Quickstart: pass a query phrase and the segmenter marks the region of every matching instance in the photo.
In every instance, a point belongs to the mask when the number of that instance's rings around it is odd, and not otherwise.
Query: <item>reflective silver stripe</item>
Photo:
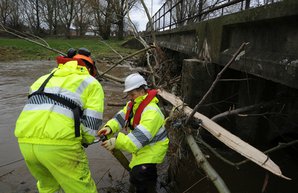
[[[143,147],[142,144],[137,140],[139,139],[135,139],[137,138],[131,133],[130,133],[127,135],[130,139],[137,147],[139,149]]]
[[[145,135],[147,139],[151,140],[152,136],[150,132],[143,126],[141,125],[137,125],[137,127],[133,130],[138,130],[142,133],[144,134],[142,135]]]
[[[81,122],[84,126],[89,128],[93,130],[99,130],[97,129],[101,126],[102,122],[102,119],[99,119],[83,115],[82,119],[81,117]]]
[[[81,99],[79,94],[78,93],[74,93],[65,89],[64,89],[60,87],[52,87],[50,88],[46,88],[45,87],[44,92],[48,93],[57,94],[61,95],[72,100],[76,103],[81,107],[83,106],[83,103]]]
[[[51,104],[26,104],[23,110],[24,111],[30,111],[45,110],[54,112],[65,115],[66,116],[72,119],[73,119],[73,112],[70,110],[57,105]],[[95,136],[97,135],[97,131],[99,127],[102,123],[102,120],[100,119],[96,119],[92,117],[83,116],[83,117],[81,120],[83,127],[83,131],[91,135]]]
[[[164,116],[162,112],[161,112],[159,108],[153,106],[149,106],[149,105],[145,107],[142,113],[142,114],[147,111],[149,110],[153,110],[158,112],[163,119],[164,117]]]
[[[144,131],[148,134],[147,135],[143,132],[145,128],[143,127],[141,131],[140,126],[139,124],[138,127],[132,131],[132,132],[128,134],[128,136],[132,141],[138,148],[144,147],[146,145],[152,145],[157,142],[165,140],[167,137],[167,132],[164,126],[163,126],[160,128],[158,133],[151,139],[151,134],[148,132],[150,131]],[[150,139],[149,137],[150,136]]]
[[[117,122],[119,121],[115,118],[111,118],[116,121],[118,125],[118,128],[122,128],[121,124],[119,123],[121,122]]]
[[[167,132],[164,126],[162,127],[161,127],[158,133],[153,138],[150,142],[151,143],[153,143],[164,140],[167,138]]]
[[[73,119],[73,112],[69,109],[64,108],[58,105],[50,104],[26,104],[23,110],[24,111],[30,111],[45,110],[54,112],[65,115],[66,116]]]
[[[83,126],[82,128],[83,132],[88,133],[88,134],[93,136],[97,136],[97,130],[93,130],[87,127]]]
[[[85,109],[83,113],[83,115],[99,119],[103,119],[103,114],[104,113],[100,112],[93,110],[89,109]]]
[[[118,112],[114,117],[114,118],[118,123],[120,126],[120,128],[123,128],[125,125],[125,115],[123,111],[122,110]]]
[[[64,108],[71,109],[70,107],[51,98],[45,95],[34,95],[32,96],[31,96],[27,102],[27,104],[53,104],[58,105]],[[68,101],[72,103],[77,105],[76,103],[68,98],[64,97],[66,96],[60,95],[56,95],[56,96],[63,98]]]
[[[162,126],[159,130],[157,134],[156,135],[156,136],[161,134],[162,133],[166,130],[164,126]]]
[[[96,79],[91,76],[89,76],[83,80],[79,86],[76,91],[77,94],[81,95],[91,82],[96,81]]]
[[[147,145],[150,141],[151,137],[151,134],[147,131],[144,134],[143,130],[146,130],[143,126],[143,128],[138,125],[139,126],[135,128],[130,134],[132,134],[139,143],[143,146]]]
[[[96,132],[101,125],[102,125],[103,114],[104,113],[100,112],[90,109],[86,109],[83,111],[83,115],[81,119],[81,123],[90,130],[96,130]]]
[[[56,86],[58,87],[49,87],[51,88],[46,87],[44,90],[44,92],[48,93],[59,94],[64,96],[72,100],[78,104],[78,105],[82,107],[83,105],[83,103],[80,97],[80,96],[91,82],[95,81],[97,80],[90,76],[88,76],[88,77],[84,79],[76,90],[75,93],[63,88]],[[37,90],[33,90],[29,92],[32,93],[36,91]]]

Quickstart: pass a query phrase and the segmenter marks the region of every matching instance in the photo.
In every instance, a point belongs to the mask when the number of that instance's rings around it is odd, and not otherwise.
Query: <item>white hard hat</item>
[[[143,85],[147,85],[147,83],[143,77],[144,76],[142,76],[138,73],[134,73],[130,75],[125,79],[125,88],[123,92],[128,92],[132,90],[136,89]]]

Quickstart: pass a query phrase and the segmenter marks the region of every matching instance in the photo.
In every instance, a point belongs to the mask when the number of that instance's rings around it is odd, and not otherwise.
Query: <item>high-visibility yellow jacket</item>
[[[49,93],[56,94],[71,101],[79,106],[83,112],[80,121],[80,136],[75,138],[74,125],[74,116],[72,110],[68,107],[46,96],[35,95],[29,98],[20,115],[16,122],[15,133],[19,143],[45,144],[60,145],[73,145],[79,143],[86,143],[88,144],[94,141],[98,129],[102,123],[104,104],[104,93],[101,84],[93,77],[89,74],[87,68],[78,65],[76,61],[70,61],[63,65],[61,64],[51,72],[55,71],[54,75],[45,86],[44,92]],[[39,78],[31,87],[29,94],[36,92],[49,75],[49,74]]]
[[[132,153],[132,158],[129,166],[132,168],[137,165],[148,163],[162,163],[166,154],[168,147],[169,140],[167,136],[167,132],[164,126],[165,121],[164,117],[157,104],[158,100],[155,96],[152,101],[145,107],[141,115],[141,118],[139,123],[133,130],[129,130],[129,134],[125,135],[124,133],[119,132],[116,141],[115,148],[126,151]],[[125,116],[127,109],[128,104],[114,116],[114,118],[108,121],[105,126],[109,126],[112,130],[112,133],[116,133],[122,128],[124,128],[127,124],[125,120]],[[134,100],[133,112],[134,116],[138,107],[142,101],[146,98],[147,94],[139,97]],[[133,123],[133,117],[131,120],[131,126]]]

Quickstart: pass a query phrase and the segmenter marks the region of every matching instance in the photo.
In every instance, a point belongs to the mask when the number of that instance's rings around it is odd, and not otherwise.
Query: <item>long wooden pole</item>
[[[213,168],[209,163],[200,149],[197,144],[192,135],[187,134],[186,137],[187,142],[191,149],[194,155],[198,165],[204,170],[210,180],[213,182],[219,193],[230,193],[230,191],[227,187],[225,183],[219,175]]]
[[[249,159],[258,165],[278,176],[288,180],[291,179],[283,175],[278,165],[277,165],[265,154],[249,144],[242,140],[238,137],[234,135],[207,117],[197,112],[194,114],[194,118],[202,120],[201,126],[208,131],[219,140],[230,148],[234,150],[243,156]],[[174,106],[183,111],[189,116],[194,110],[189,107],[184,105],[184,104],[179,98],[174,95],[163,90],[159,90],[158,94],[165,100],[169,102]]]

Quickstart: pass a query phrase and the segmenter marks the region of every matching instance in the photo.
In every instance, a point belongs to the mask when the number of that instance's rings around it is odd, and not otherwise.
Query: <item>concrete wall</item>
[[[229,131],[255,147],[263,151],[276,146],[280,143],[287,143],[297,139],[298,135],[298,75],[298,0],[285,0],[282,2],[241,12],[197,24],[158,33],[157,38],[159,45],[175,52],[168,57],[176,61],[176,66],[182,66],[179,72],[182,76],[181,86],[182,98],[190,107],[194,107],[200,100],[212,83],[218,73],[229,60],[243,42],[251,42],[245,51],[247,53],[238,60],[225,72],[206,102],[199,108],[199,112],[210,118],[223,112],[249,106],[253,104],[262,104],[258,108],[235,115],[227,116],[216,122]],[[285,175],[292,178],[292,181],[287,181],[271,174],[251,163],[243,164],[239,170],[217,161],[216,156],[211,155],[208,160],[225,181],[231,192],[260,192],[263,186],[264,176],[270,176],[265,192],[272,193],[283,192],[296,193],[298,189],[297,162],[297,145],[290,148],[270,153],[270,157],[279,165]],[[181,192],[195,183],[192,179],[201,179],[200,174],[194,174],[194,161],[188,158],[179,160],[179,172],[176,176],[179,182],[175,184],[175,192]],[[232,151],[227,151],[225,146],[203,128],[199,133],[201,138],[230,160],[243,160],[240,156]],[[195,192],[218,192],[209,188],[214,188],[207,180],[199,183],[190,191]],[[177,52],[184,53],[184,61],[174,59]],[[180,132],[175,130],[177,136],[181,137]],[[270,105],[264,106],[268,101]]]
[[[281,2],[241,12],[199,23],[157,33],[157,40],[160,46],[186,54],[190,57],[201,59],[221,65],[225,65],[242,43],[246,41],[250,43],[246,50],[246,54],[231,66],[231,68],[244,72],[294,88],[298,88],[298,21],[298,0],[285,0]]]

